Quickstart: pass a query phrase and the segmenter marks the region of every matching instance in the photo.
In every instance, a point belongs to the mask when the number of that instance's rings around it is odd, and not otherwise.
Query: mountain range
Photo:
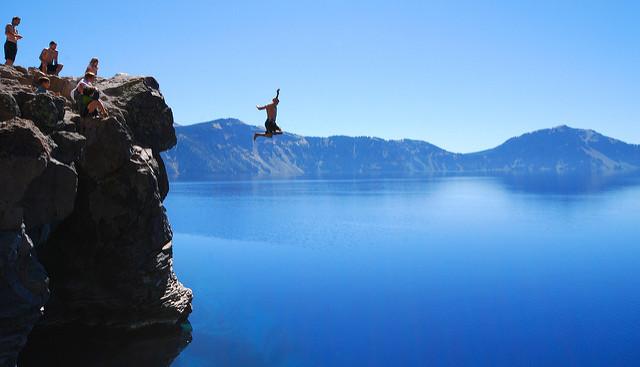
[[[173,180],[193,181],[198,180],[291,177],[405,176],[431,174],[587,174],[610,175],[640,171],[640,146],[623,142],[600,134],[592,130],[577,129],[562,125],[554,128],[536,131],[512,138],[492,149],[468,154],[452,153],[427,142],[407,139],[399,140],[388,140],[372,137],[349,137],[345,136],[309,137],[288,133],[269,139],[252,140],[253,133],[263,130],[234,119],[220,119],[213,121],[190,125],[175,125],[178,145],[163,154],[169,176]]]

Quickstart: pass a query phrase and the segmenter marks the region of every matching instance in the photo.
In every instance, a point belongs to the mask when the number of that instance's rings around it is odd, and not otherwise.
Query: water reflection
[[[27,345],[19,357],[18,367],[38,367],[47,366],[51,367],[66,366],[102,367],[142,366],[157,367],[169,367],[180,353],[188,346],[192,339],[191,325],[187,323],[173,329],[152,329],[135,332],[120,332],[89,329],[83,329],[71,328],[46,332],[35,330],[29,337]]]
[[[640,204],[640,185],[636,177],[535,176],[431,177],[396,179],[255,181],[174,184],[166,203],[174,230],[176,273],[196,294],[192,318],[196,331],[193,344],[176,359],[173,366],[360,366],[486,365],[491,366],[536,365],[639,365],[638,295],[640,252],[636,210]]]
[[[465,180],[493,182],[512,192],[555,195],[575,195],[592,194],[617,190],[640,185],[640,173],[633,174],[607,175],[545,174],[511,174],[463,175],[459,174],[400,177],[362,176],[358,177],[312,178],[230,181],[226,180],[207,182],[182,182],[172,183],[172,193],[176,195],[187,194],[192,197],[209,197],[214,196],[226,198],[251,195],[256,196],[305,196],[311,193],[328,192],[332,195],[377,195],[381,192],[397,191],[405,195],[409,192],[416,192],[422,194],[429,184],[449,185],[452,181],[464,182]]]
[[[600,193],[618,190],[628,187],[640,185],[640,175],[636,174],[630,175],[615,175],[611,176],[593,175],[550,175],[510,175],[496,176],[504,186],[508,190],[516,192],[556,195],[579,195]]]
[[[280,366],[284,365],[294,351],[293,343],[281,335],[275,334],[270,334],[269,344],[265,346],[257,345],[249,339],[236,335],[216,335],[212,333],[206,333],[201,335],[205,343],[196,343],[190,347],[189,352],[178,357],[171,367],[198,367],[202,366],[231,367],[257,367]]]

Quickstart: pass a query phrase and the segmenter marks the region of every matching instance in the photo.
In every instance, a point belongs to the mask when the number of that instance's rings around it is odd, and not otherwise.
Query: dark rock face
[[[66,328],[47,331],[36,330],[30,337],[28,345],[20,357],[18,363],[19,367],[68,366],[90,366],[111,367],[132,366],[169,367],[182,350],[188,345],[191,340],[189,325],[185,327],[171,328],[165,328],[159,332],[153,328],[137,331],[110,330],[97,332],[91,329]]]
[[[191,310],[192,293],[178,281],[172,267],[172,232],[162,202],[169,190],[167,174],[159,153],[173,146],[176,140],[171,110],[165,103],[154,78],[120,76],[97,84],[104,91],[102,99],[112,116],[108,119],[83,119],[73,113],[66,98],[77,81],[67,78],[52,78],[52,91],[64,97],[47,94],[33,94],[33,81],[38,72],[21,68],[0,66],[0,245],[0,367],[14,366],[18,354],[35,323],[39,335],[46,335],[49,330],[74,328],[127,331],[144,329],[149,326],[171,328],[185,320]]]
[[[0,122],[0,240],[0,366],[14,366],[18,350],[25,344],[28,334],[41,314],[40,310],[48,298],[47,276],[41,265],[36,259],[32,241],[25,232],[23,221],[25,210],[21,202],[32,182],[38,178],[46,169],[50,154],[50,148],[45,137],[29,120],[13,119],[5,122]]]
[[[51,287],[53,296],[45,314],[44,322],[53,325],[71,323],[93,326],[109,325],[113,327],[132,328],[161,323],[173,324],[184,317],[190,309],[191,293],[177,281],[172,269],[171,230],[161,201],[156,178],[152,168],[153,157],[137,146],[130,158],[115,173],[96,180],[90,176],[81,176],[75,209],[72,215],[62,223],[39,253],[40,258],[52,275]]]
[[[27,228],[34,228],[61,221],[72,213],[75,199],[78,179],[76,171],[72,165],[66,165],[52,158],[43,172],[31,182],[25,195],[21,203],[24,209],[24,222]]]
[[[0,121],[4,121],[12,119],[19,116],[20,112],[16,99],[10,94],[6,93],[0,93]]]
[[[30,183],[44,171],[50,158],[51,149],[45,136],[28,120],[15,119],[0,123],[0,188],[0,231],[7,230],[11,231],[18,230],[22,223],[23,209],[20,202]]]
[[[80,134],[75,132],[62,130],[54,132],[51,136],[56,145],[56,146],[52,152],[52,156],[61,162],[68,164],[72,163],[79,158],[83,148],[84,148],[86,142],[86,138]],[[68,125],[58,124],[59,128],[66,128]]]
[[[46,94],[38,94],[31,99],[25,102],[22,108],[22,114],[24,118],[32,120],[40,129],[47,132],[56,126],[57,122],[63,120],[65,111],[64,110],[64,99]]]
[[[114,173],[128,161],[132,154],[133,144],[131,134],[124,123],[113,117],[106,120],[85,119],[79,122],[79,131],[86,139],[86,144],[79,162],[80,167],[86,175],[98,180]]]
[[[0,332],[0,366],[15,366],[18,352],[27,341],[27,337],[34,324],[41,316],[41,308],[49,298],[49,291],[47,287],[48,277],[42,266],[35,258],[32,243],[23,228],[15,231],[8,231],[0,232]]]
[[[169,180],[165,165],[163,160],[158,153],[154,153],[154,160],[151,162],[155,162],[157,165],[153,166],[154,172],[158,181],[158,185],[161,197],[161,200],[164,200],[168,194],[169,190]]]
[[[168,150],[176,144],[176,137],[173,125],[174,121],[172,111],[166,104],[159,90],[159,86],[156,80],[151,77],[131,79],[123,76],[119,76],[111,80],[105,82],[104,93],[112,98],[112,103],[124,110],[127,124],[134,136],[136,144],[146,148],[150,148],[156,152]]]

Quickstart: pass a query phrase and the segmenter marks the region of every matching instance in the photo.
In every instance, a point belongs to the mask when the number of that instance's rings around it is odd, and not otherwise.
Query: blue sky
[[[469,152],[493,147],[513,135],[562,124],[591,129],[633,143],[640,143],[640,22],[640,2],[544,1],[307,1],[303,0],[214,2],[185,0],[157,2],[112,0],[98,3],[79,1],[5,1],[0,12],[7,23],[14,14],[22,17],[21,33],[26,37],[20,44],[17,65],[36,65],[39,51],[53,38],[58,42],[65,74],[80,75],[92,55],[101,58],[101,75],[110,76],[117,72],[152,75],[158,79],[177,122],[185,124],[232,116],[260,126],[265,115],[254,106],[269,101],[278,86],[282,89],[279,123],[285,130],[305,135],[325,136],[338,134],[423,139],[454,152]]]

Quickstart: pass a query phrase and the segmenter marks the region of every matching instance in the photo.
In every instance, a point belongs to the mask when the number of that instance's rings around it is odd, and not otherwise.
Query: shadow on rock
[[[81,328],[70,328],[41,330],[37,328],[30,335],[26,346],[19,356],[18,367],[36,367],[47,366],[51,367],[66,366],[102,367],[140,366],[159,367],[168,367],[184,349],[188,346],[192,339],[191,325],[187,322],[173,328],[153,328],[134,332]]]

